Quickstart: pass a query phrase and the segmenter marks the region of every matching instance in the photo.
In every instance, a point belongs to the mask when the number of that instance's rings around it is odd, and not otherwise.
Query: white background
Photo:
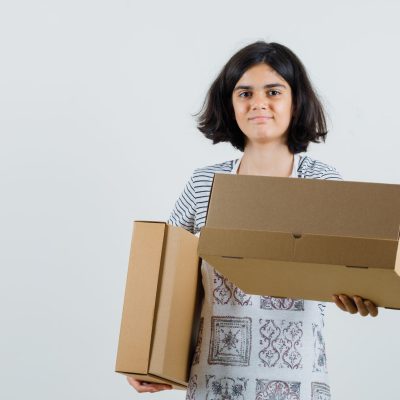
[[[400,3],[396,1],[243,1],[225,0],[136,2],[131,0],[2,1],[0,7],[0,175],[1,179],[0,326],[0,399],[80,400],[125,399],[184,399],[183,391],[152,395],[137,395],[114,367],[133,219],[166,220],[192,169],[234,158],[241,154],[225,143],[214,146],[197,131],[192,115],[201,107],[207,88],[230,56],[242,47],[258,39],[286,44],[302,59],[329,113],[330,127],[327,143],[309,147],[310,156],[335,166],[347,180],[400,183],[398,160],[400,140],[399,106],[400,64],[398,50]],[[398,391],[398,375],[400,312],[382,310],[376,319],[350,315],[330,306],[327,321],[328,363],[333,399],[394,399]]]

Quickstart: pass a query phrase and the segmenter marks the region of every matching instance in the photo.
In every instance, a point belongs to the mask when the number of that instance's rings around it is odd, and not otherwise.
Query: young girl
[[[197,234],[205,223],[212,181],[214,173],[225,173],[315,179],[340,180],[341,176],[335,168],[304,154],[310,142],[324,141],[327,134],[324,112],[301,62],[293,52],[283,45],[259,41],[245,47],[232,56],[211,86],[199,118],[198,129],[214,143],[229,142],[243,153],[241,158],[197,169],[193,173],[176,203],[168,222]],[[270,400],[330,399],[324,336],[324,303],[300,299],[282,298],[245,294],[203,260],[201,268],[205,295],[203,302],[197,348],[193,360],[186,400],[255,399]],[[333,295],[332,300],[344,311],[375,316],[379,313],[374,304],[357,296]],[[128,378],[129,383],[139,392],[153,392],[170,388],[166,385],[148,383]]]

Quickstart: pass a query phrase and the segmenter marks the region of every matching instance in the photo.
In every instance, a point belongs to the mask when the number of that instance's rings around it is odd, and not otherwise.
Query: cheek
[[[233,115],[235,119],[235,120],[239,121],[241,118],[242,110],[241,112],[240,105],[233,103]]]
[[[245,113],[245,107],[244,105],[239,103],[234,105],[234,112],[237,119],[243,118],[243,116]]]
[[[292,107],[291,102],[283,102],[278,105],[277,106],[276,110],[279,110],[280,114],[286,118],[289,119],[291,119],[292,115]]]

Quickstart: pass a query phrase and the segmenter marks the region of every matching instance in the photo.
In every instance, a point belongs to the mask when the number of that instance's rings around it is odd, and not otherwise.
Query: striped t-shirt
[[[196,350],[193,358],[186,400],[221,400],[225,399],[240,400],[250,399],[263,400],[331,400],[327,366],[324,335],[324,303],[309,300],[252,295],[243,292],[210,265],[203,260],[201,266],[202,280],[204,292]],[[177,201],[168,222],[173,225],[182,227],[197,235],[205,223],[214,173],[236,173],[241,159],[236,159],[198,169],[194,171]],[[304,155],[295,155],[291,177],[295,178],[340,180],[341,176],[334,168]]]

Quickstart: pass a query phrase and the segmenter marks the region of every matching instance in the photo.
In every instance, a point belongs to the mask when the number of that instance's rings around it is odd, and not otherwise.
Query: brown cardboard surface
[[[165,244],[163,264],[163,271],[161,283],[159,290],[157,313],[155,324],[154,337],[149,369],[152,373],[183,384],[187,383],[188,377],[188,366],[190,362],[191,350],[193,343],[192,329],[197,298],[199,277],[199,259],[197,255],[198,238],[183,229],[167,225],[167,231],[168,239]]]
[[[225,174],[215,174],[207,218],[207,228],[213,228],[262,230],[276,232],[319,234],[338,236],[363,237],[397,240],[399,235],[400,217],[399,209],[400,185],[358,182],[317,180],[313,179],[301,179]]]
[[[241,260],[229,259],[221,259],[208,256],[207,261],[216,268],[230,281],[238,284],[244,292],[253,294],[280,297],[300,298],[323,301],[332,301],[331,294],[337,294],[360,295],[371,300],[378,306],[383,306],[391,308],[399,308],[400,280],[396,272],[371,268],[350,268],[339,265],[303,263],[249,259],[245,263],[246,273],[243,272]]]
[[[331,295],[335,293],[357,294],[370,299],[380,306],[400,308],[400,279],[397,273],[400,269],[399,233],[400,221],[400,185],[337,181],[331,181],[221,174],[215,174],[206,223],[201,232],[198,251],[199,255],[245,292],[254,294],[331,301]]]
[[[346,237],[304,234],[295,237],[292,233],[260,231],[208,228],[202,231],[202,237],[199,244],[199,252],[208,256],[219,256],[229,258],[262,259],[333,264],[344,264],[350,266],[370,267],[388,269],[392,270],[396,260],[397,242],[395,240]]]
[[[196,325],[200,299],[199,260],[197,253],[198,238],[182,228],[170,226],[162,222],[136,221],[134,224],[121,325],[116,365],[116,371],[146,381],[172,384],[174,388],[185,388],[187,384],[191,359],[195,343]]]
[[[131,248],[126,286],[117,357],[117,371],[133,371],[140,374],[145,374],[148,370],[148,361],[150,350],[156,299],[158,279],[160,270],[165,224],[149,224],[137,222],[134,227],[131,244]]]

